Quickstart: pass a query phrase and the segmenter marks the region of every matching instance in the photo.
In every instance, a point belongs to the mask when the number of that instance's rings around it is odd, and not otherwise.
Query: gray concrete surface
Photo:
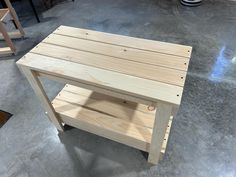
[[[26,39],[15,41],[19,53],[17,56],[0,58],[0,109],[11,112],[15,115],[0,129],[0,177],[7,177],[131,177],[137,176],[142,177],[236,177],[236,63],[236,2],[224,0],[204,0],[202,6],[194,8],[183,7],[177,0],[118,0],[114,1],[106,0],[75,0],[75,2],[68,1],[54,2],[54,7],[46,11],[40,1],[35,2],[43,23],[38,24],[27,5],[27,1],[22,1],[14,4],[19,15],[26,32]],[[51,32],[60,24],[150,39],[189,45],[193,46],[193,52],[180,109],[174,121],[165,157],[157,166],[147,164],[144,154],[135,149],[74,128],[59,134],[54,126],[50,123],[28,83],[17,68],[15,62],[24,54]],[[50,98],[53,98],[63,85],[48,81],[43,81]]]

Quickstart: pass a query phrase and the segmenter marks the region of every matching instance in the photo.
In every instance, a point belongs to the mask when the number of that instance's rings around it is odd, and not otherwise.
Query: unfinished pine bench
[[[180,104],[184,85],[192,48],[187,46],[155,41],[124,36],[64,26],[60,26],[50,35],[17,62],[18,65],[25,75],[36,93],[50,119],[59,131],[63,131],[64,125],[69,125],[130,146],[145,151],[149,153],[148,162],[157,164],[159,159],[165,152],[172,120]],[[51,103],[50,102],[38,77],[44,77],[67,84]]]

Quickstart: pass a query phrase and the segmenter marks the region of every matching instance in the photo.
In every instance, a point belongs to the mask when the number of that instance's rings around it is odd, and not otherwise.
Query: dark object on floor
[[[53,1],[55,0],[42,0],[44,5],[47,9],[49,9],[53,7]],[[71,1],[74,2],[74,0]]]
[[[29,2],[31,6],[35,16],[38,23],[40,23],[40,20],[36,10],[34,4],[32,0],[29,0]]]
[[[9,113],[4,111],[0,110],[0,128],[7,122],[12,115],[12,114]]]
[[[195,6],[199,6],[201,4],[202,0],[181,0],[181,4],[185,5],[186,6],[191,6],[191,7]]]

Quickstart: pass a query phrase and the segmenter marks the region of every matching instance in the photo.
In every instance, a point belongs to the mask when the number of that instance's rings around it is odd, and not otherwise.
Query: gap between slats
[[[34,49],[30,52],[32,53],[64,60],[81,64],[95,67],[121,73],[138,77],[148,79],[165,83],[179,86],[183,86],[185,81],[186,72],[169,68],[158,66],[150,65],[142,63],[139,63],[127,60],[122,61],[122,60],[111,57],[94,54],[89,52],[85,52],[78,50],[60,46],[48,44],[40,44]]]
[[[165,54],[177,56],[184,57],[189,59],[191,55],[192,49],[192,48],[193,47],[184,45],[176,44],[165,42],[158,41],[147,39],[133,37],[116,34],[108,33],[97,31],[85,29],[76,28],[63,25],[59,27],[52,33],[57,34],[64,35],[69,37],[73,37],[83,39],[114,45],[115,45],[123,47],[127,47],[135,49],[139,49],[147,51]],[[180,51],[176,50],[166,52],[158,51],[161,50],[167,50],[162,48],[168,48],[166,47],[178,48],[179,50],[183,50],[182,53],[187,51],[186,55],[180,54],[177,55],[176,53],[181,53]],[[126,45],[123,43],[128,43],[131,45]],[[104,41],[104,38],[107,38],[107,41]],[[156,46],[163,46],[158,48]],[[150,45],[152,49],[153,48],[151,51],[150,47]],[[146,45],[149,47],[144,47]],[[138,46],[140,47],[135,47]]]
[[[125,61],[131,61],[137,63],[145,64],[153,66],[161,67],[165,68],[172,69],[180,71],[187,71],[189,62],[190,61],[185,58],[181,57],[175,57],[164,54],[162,56],[158,56],[158,55],[154,57],[151,53],[143,55],[142,54],[136,55],[139,57],[137,58],[133,56],[131,57],[126,56],[126,57],[110,55],[106,53],[100,53],[89,50],[86,50],[73,47],[52,42],[43,40],[38,46],[34,47],[36,48],[41,47],[44,45],[58,46],[58,47],[70,49],[75,51],[79,51],[85,53],[90,53],[94,55],[98,55],[110,58],[113,58]],[[131,51],[127,50],[124,52],[130,52],[134,53],[134,51]],[[142,50],[139,51],[142,52]]]
[[[165,53],[161,53],[139,49],[127,47],[123,47],[118,45],[89,40],[81,38],[53,33],[43,40],[42,42],[46,43],[65,47],[83,51],[104,55],[112,57],[121,58],[126,60],[130,60],[138,62],[142,61],[143,63],[162,66],[163,67],[165,67],[187,71],[189,60],[189,58],[188,58],[177,56],[170,55]],[[162,63],[158,62],[158,60],[162,60],[167,60],[164,62],[162,61]],[[154,59],[149,59],[152,58]],[[155,63],[157,62],[158,64]],[[175,65],[172,64],[174,63]]]

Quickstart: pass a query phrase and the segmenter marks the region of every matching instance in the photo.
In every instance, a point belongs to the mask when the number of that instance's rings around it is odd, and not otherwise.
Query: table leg
[[[39,79],[35,72],[25,67],[21,66],[20,68],[24,73],[26,77],[31,85],[34,91],[41,102],[44,108],[45,109],[47,114],[52,122],[56,127],[59,131],[63,131],[63,126],[61,121],[56,114],[56,113],[48,97],[47,96]]]
[[[21,24],[15,11],[13,7],[11,10],[11,15],[13,19],[13,22],[16,27],[16,30],[17,28],[20,32],[22,36],[22,38],[25,34],[22,26],[21,25]]]
[[[157,164],[159,159],[162,146],[166,130],[170,117],[172,114],[172,105],[161,103],[157,103],[157,107],[154,125],[153,130],[151,143],[149,152],[148,161],[150,163]]]

